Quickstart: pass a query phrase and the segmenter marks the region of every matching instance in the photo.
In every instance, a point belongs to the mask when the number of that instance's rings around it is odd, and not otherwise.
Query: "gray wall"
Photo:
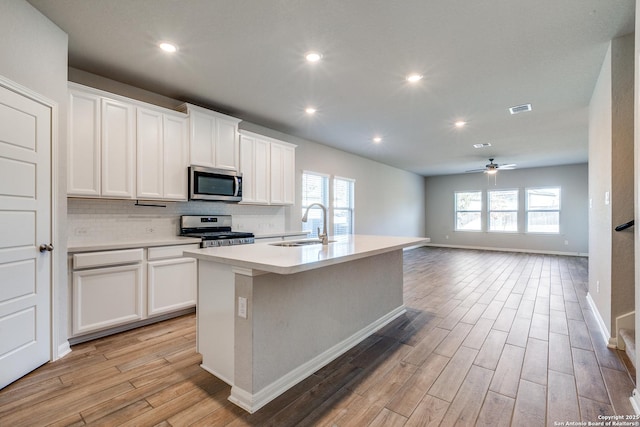
[[[495,179],[481,173],[475,173],[430,177],[426,178],[426,236],[431,238],[432,244],[479,248],[585,255],[588,251],[588,237],[587,164],[525,169],[503,170],[498,172]],[[486,198],[486,190],[519,189],[521,198],[519,220],[521,232],[516,233],[474,232],[454,231],[454,192],[459,191],[483,191]],[[560,235],[533,234],[524,233],[524,191],[526,187],[561,186],[561,194]],[[486,225],[486,215],[482,218]]]
[[[67,310],[66,231],[66,153],[67,55],[67,35],[24,0],[6,0],[2,2],[0,17],[0,74],[16,83],[41,95],[58,104],[58,121],[53,124],[57,127],[57,133],[54,137],[53,166],[54,186],[54,231],[53,242],[56,249],[53,253],[53,275],[54,294],[53,311],[55,318],[53,344],[67,341]]]

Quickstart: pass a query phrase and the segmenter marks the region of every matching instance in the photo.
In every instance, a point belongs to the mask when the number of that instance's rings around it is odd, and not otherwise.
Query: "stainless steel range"
[[[254,243],[254,234],[247,232],[236,232],[232,231],[232,217],[229,215],[214,215],[200,216],[182,215],[180,221],[180,236],[195,237],[202,239],[200,246],[203,248],[210,247],[225,246]]]

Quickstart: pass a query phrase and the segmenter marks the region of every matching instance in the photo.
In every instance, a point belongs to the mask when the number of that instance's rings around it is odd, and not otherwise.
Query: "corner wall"
[[[618,335],[615,326],[616,318],[634,310],[635,278],[634,251],[634,231],[630,229],[619,232],[614,231],[615,227],[634,218],[633,198],[634,190],[633,140],[634,136],[633,111],[633,81],[634,33],[612,40],[602,66],[598,80],[594,89],[589,109],[589,219],[590,223],[589,232],[590,245],[589,258],[589,296],[593,303],[605,334],[611,339]]]
[[[587,193],[587,164],[578,164],[553,167],[507,170],[497,172],[496,179],[485,174],[476,173],[426,177],[426,236],[431,238],[431,244],[438,245],[491,249],[584,255],[588,252]],[[454,192],[459,191],[482,191],[485,198],[487,190],[520,189],[520,208],[524,207],[524,190],[529,187],[561,186],[561,224],[560,234],[536,234],[524,233],[524,211],[520,210],[519,221],[521,231],[516,233],[454,231],[455,226]],[[486,224],[486,215],[482,219]],[[482,204],[486,206],[486,198]]]

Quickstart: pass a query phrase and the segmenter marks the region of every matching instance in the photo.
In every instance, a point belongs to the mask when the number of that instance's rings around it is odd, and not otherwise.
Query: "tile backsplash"
[[[238,231],[248,231],[257,234],[267,234],[285,231],[285,217],[288,207],[280,206],[261,206],[208,202],[140,202],[140,204],[158,204],[166,207],[136,206],[136,200],[117,200],[68,198],[67,214],[69,241],[78,243],[102,241],[149,239],[160,239],[176,236],[179,232],[179,216],[184,215],[233,215],[233,230]]]

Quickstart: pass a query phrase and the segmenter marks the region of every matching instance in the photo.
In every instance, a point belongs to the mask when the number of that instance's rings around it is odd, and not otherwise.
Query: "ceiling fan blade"
[[[499,168],[502,169],[514,169],[516,166],[516,164],[505,164],[503,165],[499,165]]]
[[[469,170],[465,171],[465,173],[469,173],[484,172],[486,171],[486,168],[481,168],[483,169],[477,169]]]

